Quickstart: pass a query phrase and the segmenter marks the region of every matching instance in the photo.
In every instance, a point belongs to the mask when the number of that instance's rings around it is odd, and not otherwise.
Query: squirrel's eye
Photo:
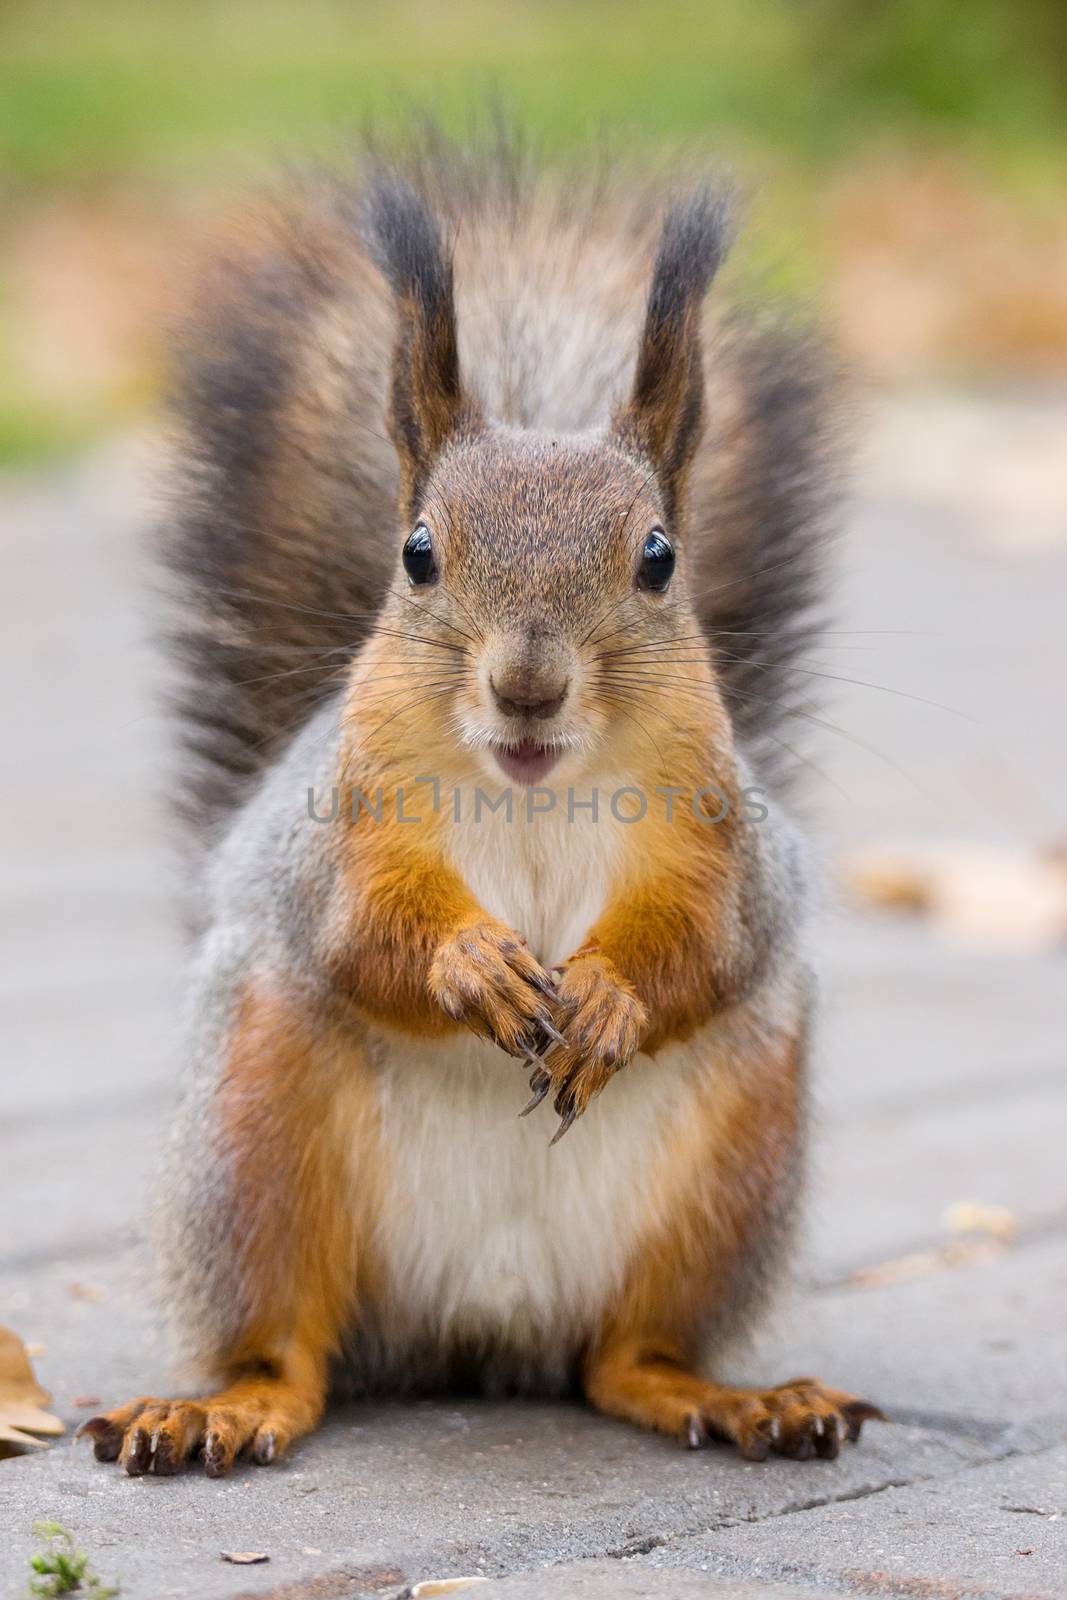
[[[675,570],[675,555],[673,547],[662,530],[657,528],[649,534],[644,546],[636,580],[638,587],[648,591],[663,592],[669,584]]]
[[[423,524],[419,524],[408,537],[404,545],[402,554],[403,566],[412,585],[424,585],[433,581],[437,573],[430,530]]]

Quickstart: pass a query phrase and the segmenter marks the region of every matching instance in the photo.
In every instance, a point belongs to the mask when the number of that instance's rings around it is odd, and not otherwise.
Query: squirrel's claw
[[[576,1119],[578,1114],[577,1107],[572,1103],[563,1114],[558,1128],[550,1141],[550,1148],[558,1143],[568,1131]]]
[[[547,1036],[550,1041],[557,1046],[566,1047],[567,1041],[565,1037],[555,1026],[550,1019],[540,1018],[540,1025],[542,1030]]]
[[[523,1118],[528,1115],[540,1105],[547,1095],[552,1086],[552,1079],[545,1069],[540,1069],[531,1076],[530,1085],[533,1092],[530,1100],[518,1115]]]

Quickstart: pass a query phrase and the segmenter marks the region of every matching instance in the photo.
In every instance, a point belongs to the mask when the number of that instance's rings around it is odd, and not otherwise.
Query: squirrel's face
[[[655,477],[612,439],[555,437],[500,429],[479,432],[447,449],[428,478],[404,540],[387,626],[408,634],[415,696],[420,678],[435,701],[435,726],[479,753],[489,775],[531,785],[569,775],[645,737],[653,752],[678,710],[671,691],[700,676],[699,626],[689,601],[683,550],[677,549]]]
[[[381,178],[367,202],[372,250],[395,294],[397,326],[387,420],[400,466],[401,569],[379,631],[408,670],[392,698],[415,696],[422,711],[416,735],[407,716],[406,738],[439,747],[442,736],[478,752],[495,774],[536,784],[565,764],[587,763],[597,750],[618,769],[634,765],[630,751],[639,744],[658,759],[661,737],[679,724],[704,725],[720,709],[709,660],[687,592],[684,550],[674,548],[687,471],[701,432],[703,389],[700,331],[702,300],[724,249],[723,207],[701,190],[666,213],[652,274],[631,391],[601,435],[560,438],[492,426],[461,374],[450,255],[425,200],[404,180]],[[404,706],[390,707],[388,687],[377,702],[387,712],[377,725],[394,733]]]

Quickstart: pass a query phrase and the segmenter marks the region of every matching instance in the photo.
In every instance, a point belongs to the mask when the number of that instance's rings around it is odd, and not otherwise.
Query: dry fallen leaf
[[[73,1282],[67,1285],[67,1292],[72,1298],[92,1303],[98,1303],[106,1299],[106,1292],[101,1286],[90,1283]]]
[[[267,1553],[259,1552],[221,1552],[221,1559],[229,1563],[240,1565],[260,1564],[268,1562],[270,1558]]]
[[[984,1234],[1007,1243],[1013,1241],[1018,1234],[1019,1224],[1015,1215],[1009,1208],[973,1201],[960,1201],[948,1206],[942,1218],[942,1225],[953,1234],[967,1233]]]
[[[953,1242],[908,1254],[873,1265],[856,1269],[848,1275],[847,1283],[857,1288],[874,1289],[924,1278],[942,1270],[974,1265],[997,1258],[1005,1250],[1006,1240],[988,1237]]]
[[[1014,1213],[1005,1207],[969,1200],[956,1202],[946,1208],[941,1220],[944,1228],[954,1237],[945,1242],[855,1270],[847,1279],[854,1287],[876,1288],[926,1277],[938,1271],[991,1260],[1004,1253],[1018,1237],[1019,1223]]]
[[[992,949],[1038,950],[1067,943],[1067,856],[1061,847],[1044,850],[950,843],[898,849],[885,848],[858,853],[844,863],[844,882],[861,899],[884,908],[926,915],[942,931],[960,943]]]
[[[29,1448],[46,1448],[44,1442],[33,1434],[58,1435],[64,1433],[64,1424],[43,1409],[51,1400],[50,1394],[36,1382],[30,1361],[22,1341],[10,1329],[0,1328],[0,1456]]]

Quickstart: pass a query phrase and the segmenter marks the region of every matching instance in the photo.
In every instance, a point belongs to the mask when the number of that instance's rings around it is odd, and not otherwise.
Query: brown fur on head
[[[654,703],[661,713],[671,679],[709,679],[710,669],[686,578],[684,538],[685,479],[701,433],[703,415],[702,302],[723,253],[724,209],[702,192],[668,212],[661,234],[629,398],[604,431],[562,436],[488,423],[460,371],[451,264],[437,226],[421,197],[405,181],[380,179],[370,194],[368,217],[372,251],[395,294],[398,320],[387,421],[400,461],[401,566],[383,614],[384,628],[408,637],[389,654],[411,661],[412,681],[395,692],[419,699],[421,683],[437,702],[454,741],[486,752],[491,771],[536,784],[568,751],[580,757],[609,746],[609,733],[635,721],[631,707]],[[685,669],[625,653],[638,643],[667,646],[672,639],[687,639]]]

